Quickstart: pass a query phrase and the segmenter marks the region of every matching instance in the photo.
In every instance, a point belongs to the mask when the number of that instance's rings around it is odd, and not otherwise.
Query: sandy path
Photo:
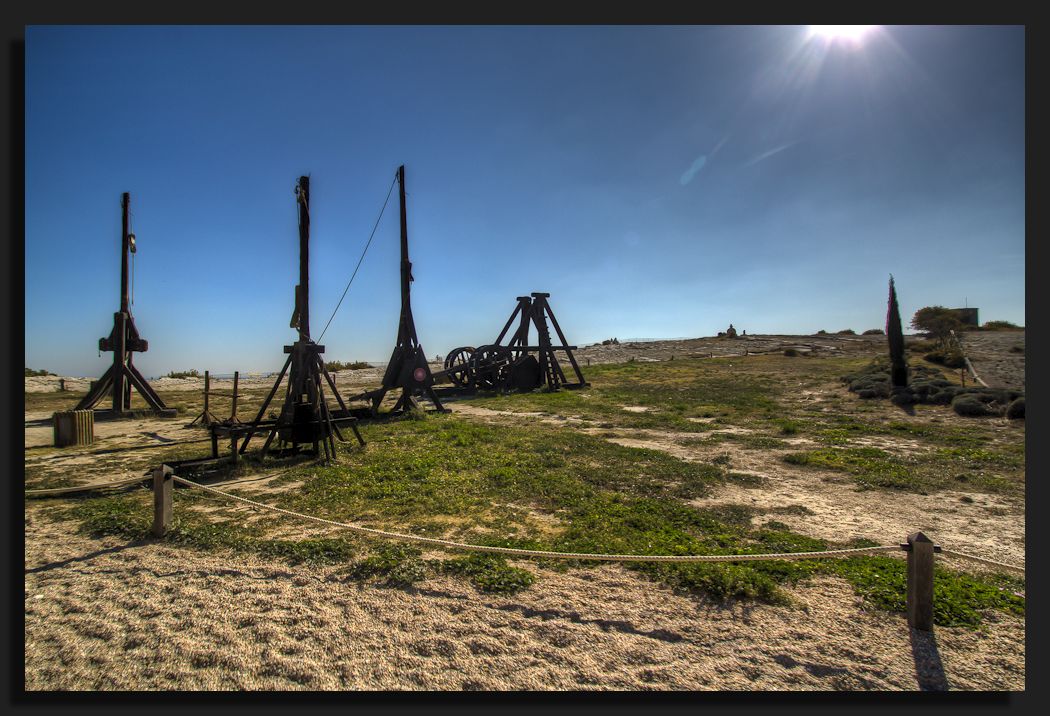
[[[464,582],[439,577],[407,590],[342,581],[331,569],[321,571],[232,555],[209,555],[156,543],[128,544],[114,538],[95,540],[73,534],[71,525],[50,522],[34,506],[26,511],[25,663],[26,689],[452,689],[518,690],[615,689],[703,690],[1024,689],[1024,621],[992,613],[981,631],[939,628],[934,637],[909,631],[902,616],[865,611],[846,583],[826,577],[789,590],[798,605],[782,607],[737,603],[725,606],[707,599],[677,595],[616,565],[558,575],[526,564],[541,577],[532,588],[512,597],[481,594]]]

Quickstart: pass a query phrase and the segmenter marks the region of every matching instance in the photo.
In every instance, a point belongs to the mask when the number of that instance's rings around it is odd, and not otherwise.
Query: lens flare
[[[820,37],[828,41],[845,40],[858,43],[869,33],[874,29],[878,27],[877,25],[811,25],[809,28],[809,37]]]

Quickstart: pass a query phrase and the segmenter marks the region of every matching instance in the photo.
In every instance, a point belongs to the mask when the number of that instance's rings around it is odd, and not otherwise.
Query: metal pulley
[[[128,235],[129,249],[132,254],[136,253],[136,238],[134,233],[129,233]]]

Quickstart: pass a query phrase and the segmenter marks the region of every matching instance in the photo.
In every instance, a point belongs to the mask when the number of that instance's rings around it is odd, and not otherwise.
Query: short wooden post
[[[64,392],[66,390],[65,381],[64,379],[60,378],[59,383],[59,390],[60,392]]]
[[[172,468],[162,464],[153,470],[154,514],[154,518],[152,532],[154,536],[161,537],[167,534],[172,522],[173,472]]]
[[[237,415],[238,391],[239,375],[239,371],[235,371],[234,376],[233,388],[232,405],[231,417],[230,422],[234,423],[238,422]]]
[[[908,552],[907,561],[907,592],[906,596],[908,623],[910,627],[924,631],[933,631],[933,598],[934,556],[936,548],[932,541],[920,531],[907,536],[907,543],[901,546]]]

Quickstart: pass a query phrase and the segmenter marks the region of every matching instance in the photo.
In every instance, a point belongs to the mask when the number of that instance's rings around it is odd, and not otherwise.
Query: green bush
[[[1007,407],[1005,415],[1010,419],[1025,419],[1025,399],[1020,397],[1011,402]]]
[[[352,370],[363,369],[373,367],[368,362],[362,361],[345,362],[337,361],[327,361],[325,364],[325,368],[330,372],[334,372],[346,370]]]
[[[816,335],[828,335],[828,333],[826,330],[822,329],[816,332]]]
[[[1024,327],[1011,323],[1013,322],[999,320],[985,322],[982,326],[982,330],[1020,330]]]
[[[888,398],[896,405],[905,406],[914,404],[951,405],[957,414],[967,416],[1003,415],[1009,403],[1024,397],[1021,391],[980,387],[965,387],[946,381],[939,371],[923,366],[915,366],[910,369],[911,384],[905,387],[892,388],[889,381],[889,368],[887,360],[879,358],[855,373],[840,377],[850,391],[863,399]],[[1023,402],[1016,410],[1023,412]]]
[[[167,377],[177,379],[192,377],[200,377],[200,373],[195,369],[191,369],[193,370],[176,372],[174,371],[169,372]]]
[[[962,394],[957,396],[950,402],[953,409],[959,416],[973,417],[990,415],[994,414],[985,403],[972,394]]]
[[[944,365],[951,368],[961,368],[965,367],[965,362],[963,354],[959,351],[954,349],[940,349],[925,354],[923,357],[928,361]]]
[[[25,377],[45,376],[54,375],[55,374],[43,369],[37,370],[25,368]]]
[[[448,560],[443,563],[443,570],[449,573],[467,576],[480,591],[491,592],[513,593],[529,587],[535,580],[534,574],[526,570],[510,566],[502,555],[479,553],[461,558]]]
[[[939,342],[931,340],[918,340],[910,343],[907,347],[908,350],[914,353],[924,353],[937,350],[942,346]]]
[[[879,327],[874,329],[869,329],[864,331],[862,335],[885,335],[885,331]]]
[[[896,389],[893,393],[890,399],[893,404],[901,406],[912,405],[919,402],[919,398],[914,391],[906,389]]]
[[[783,351],[784,355],[788,357],[796,357],[800,355],[799,351],[793,348],[788,348]]]
[[[856,335],[855,331],[847,328],[848,329],[844,329],[837,332],[836,335]]]

